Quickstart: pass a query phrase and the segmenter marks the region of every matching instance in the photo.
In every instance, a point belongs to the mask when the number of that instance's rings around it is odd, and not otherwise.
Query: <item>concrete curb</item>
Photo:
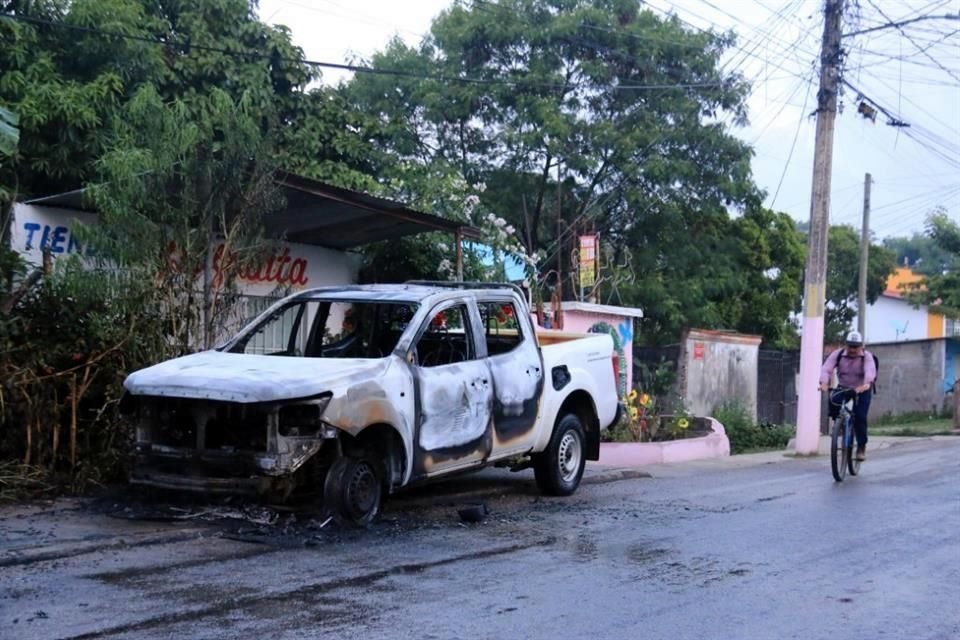
[[[621,469],[612,469],[600,471],[587,475],[586,472],[580,484],[601,484],[625,480],[645,478],[653,478],[652,474],[637,468],[623,468]]]
[[[523,486],[533,487],[533,476],[515,476],[507,482],[502,481],[505,476],[499,476],[500,482],[494,482],[488,475],[485,479],[481,470],[473,478],[459,481],[460,483],[481,485],[474,487],[453,488],[441,493],[431,493],[428,487],[423,494],[405,495],[399,494],[390,501],[393,505],[403,508],[412,508],[448,506],[487,499],[509,494],[521,494]],[[636,468],[596,468],[592,469],[588,466],[581,481],[581,485],[595,485],[635,479],[652,478],[652,474],[648,471]],[[534,488],[530,495],[534,496],[539,495]]]

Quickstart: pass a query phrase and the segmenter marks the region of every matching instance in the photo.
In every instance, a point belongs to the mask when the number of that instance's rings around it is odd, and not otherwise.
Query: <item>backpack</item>
[[[874,395],[877,393],[877,380],[879,377],[879,360],[875,353],[870,352],[873,358],[875,365],[876,376],[874,381],[872,384],[871,390]],[[845,353],[845,349],[842,348],[838,350],[839,352],[839,357],[848,357]]]

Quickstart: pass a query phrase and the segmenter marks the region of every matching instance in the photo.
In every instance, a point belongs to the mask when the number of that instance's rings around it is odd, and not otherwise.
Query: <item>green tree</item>
[[[20,281],[26,269],[24,262],[17,253],[10,248],[10,226],[12,222],[12,207],[15,191],[0,181],[0,311],[6,316],[31,284]],[[7,162],[16,152],[19,138],[18,115],[0,106],[0,162]]]
[[[926,275],[935,275],[953,264],[953,256],[936,243],[932,236],[923,232],[916,232],[908,237],[902,237],[884,238],[883,246],[895,251],[897,265],[907,266],[916,272]],[[930,215],[945,214],[945,210],[937,209]]]
[[[0,200],[0,219],[4,220],[0,240],[0,352],[0,422],[0,462],[5,474],[0,500],[49,489],[51,480],[59,480],[73,489],[82,489],[87,481],[111,480],[123,466],[125,437],[111,414],[122,390],[119,384],[126,371],[147,361],[164,339],[151,308],[141,306],[150,288],[134,280],[122,293],[111,292],[110,282],[102,273],[92,272],[73,259],[59,260],[56,269],[47,261],[30,269],[18,253],[8,247],[9,214],[13,203],[13,190],[4,190]],[[3,131],[8,143],[0,152],[5,160],[16,152],[18,135],[16,117],[0,107],[0,115],[11,128]]]
[[[853,319],[856,315],[859,284],[860,237],[857,231],[848,225],[830,226],[828,238],[827,280],[825,319],[825,342],[842,341],[846,332],[850,330]],[[885,289],[887,280],[896,268],[896,254],[891,250],[881,246],[870,244],[867,274],[867,304],[873,303]]]
[[[675,239],[663,246],[651,246],[648,252],[634,252],[642,263],[631,265],[634,276],[628,284],[618,286],[623,300],[644,299],[644,339],[658,344],[675,341],[684,327],[733,330],[762,336],[767,345],[785,348],[796,346],[796,329],[790,320],[791,312],[798,310],[805,251],[802,235],[797,232],[793,221],[787,214],[771,212],[757,205],[751,207],[742,215],[733,219],[713,221],[716,228],[696,236],[697,241]],[[605,297],[612,292],[612,288],[603,288]]]
[[[917,306],[921,304],[935,306],[937,312],[952,318],[960,318],[960,227],[942,211],[930,216],[927,221],[926,233],[937,248],[949,260],[941,270],[927,276],[909,288],[908,299]]]
[[[6,108],[0,107],[0,155],[9,157],[13,155],[17,147],[19,136],[19,132],[18,125],[19,119],[17,115]]]
[[[730,274],[732,280],[737,283],[738,293],[728,298],[726,305],[732,307],[735,315],[731,325],[740,332],[763,336],[769,347],[792,348],[799,346],[796,328],[791,320],[791,313],[799,311],[802,279],[806,253],[803,237],[796,229],[793,219],[787,213],[777,213],[757,207],[750,209],[742,216],[733,221],[730,235],[736,239],[734,253],[737,257],[735,272]]]
[[[262,132],[270,131],[277,141],[276,159],[289,169],[348,187],[373,186],[369,139],[375,124],[362,113],[347,111],[334,88],[310,88],[320,72],[302,62],[303,52],[293,45],[287,28],[270,26],[258,21],[255,1],[241,0],[0,0],[0,104],[20,113],[20,149],[13,161],[4,165],[0,183],[17,183],[21,195],[42,195],[79,188],[97,176],[96,162],[108,149],[113,122],[143,86],[152,86],[164,101],[182,100],[188,109],[203,109],[204,102],[195,100],[216,89],[244,102],[261,115],[258,124]]]
[[[616,257],[630,252],[637,285],[617,287],[621,300],[650,312],[642,331],[659,339],[674,339],[686,323],[730,327],[722,301],[735,286],[728,272],[718,273],[719,252],[730,230],[730,211],[744,213],[758,195],[749,175],[750,148],[729,134],[728,126],[744,122],[747,85],[739,76],[722,71],[718,59],[733,42],[732,35],[690,31],[677,19],[660,17],[628,0],[504,0],[452,6],[434,21],[430,35],[415,49],[395,40],[371,62],[391,75],[360,74],[343,90],[356,109],[376,116],[383,128],[378,142],[389,159],[382,173],[386,181],[406,182],[406,176],[428,167],[455,174],[469,185],[483,185],[482,206],[505,219],[529,255],[540,254],[544,286],[562,286],[567,298],[575,292],[570,258],[578,233],[597,231]],[[559,271],[565,275],[561,283],[549,280]]]
[[[164,313],[166,332],[175,353],[188,352],[200,344],[210,347],[236,303],[235,282],[238,273],[263,259],[268,246],[262,235],[261,219],[283,206],[279,190],[274,186],[271,141],[259,130],[260,109],[242,98],[236,101],[221,90],[212,90],[207,96],[167,103],[148,85],[131,100],[118,123],[111,148],[99,162],[100,181],[88,191],[100,215],[99,224],[84,233],[106,267],[123,269],[130,277],[152,283],[155,298],[144,303]]]
[[[14,161],[6,165],[3,182],[15,182],[23,196],[79,188],[84,180],[92,175],[93,162],[104,148],[103,131],[122,100],[127,86],[139,80],[131,65],[159,69],[162,60],[157,49],[120,38],[99,38],[68,27],[84,27],[94,22],[100,27],[126,33],[139,33],[136,24],[144,18],[133,2],[124,0],[62,2],[54,0],[7,2],[0,18],[0,104],[7,104],[20,115],[20,146]],[[66,25],[62,27],[44,26],[49,23]]]

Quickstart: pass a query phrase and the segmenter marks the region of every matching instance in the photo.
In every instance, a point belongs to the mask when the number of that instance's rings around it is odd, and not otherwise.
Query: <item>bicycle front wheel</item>
[[[846,446],[845,429],[844,430],[845,421],[842,415],[834,420],[831,426],[831,467],[834,478],[836,482],[842,482],[847,472],[849,451]]]

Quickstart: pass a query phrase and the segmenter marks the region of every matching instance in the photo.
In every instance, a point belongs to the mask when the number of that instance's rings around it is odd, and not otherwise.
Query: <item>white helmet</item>
[[[847,334],[846,339],[846,344],[849,346],[858,347],[863,345],[863,338],[861,334],[857,330],[852,330]]]

